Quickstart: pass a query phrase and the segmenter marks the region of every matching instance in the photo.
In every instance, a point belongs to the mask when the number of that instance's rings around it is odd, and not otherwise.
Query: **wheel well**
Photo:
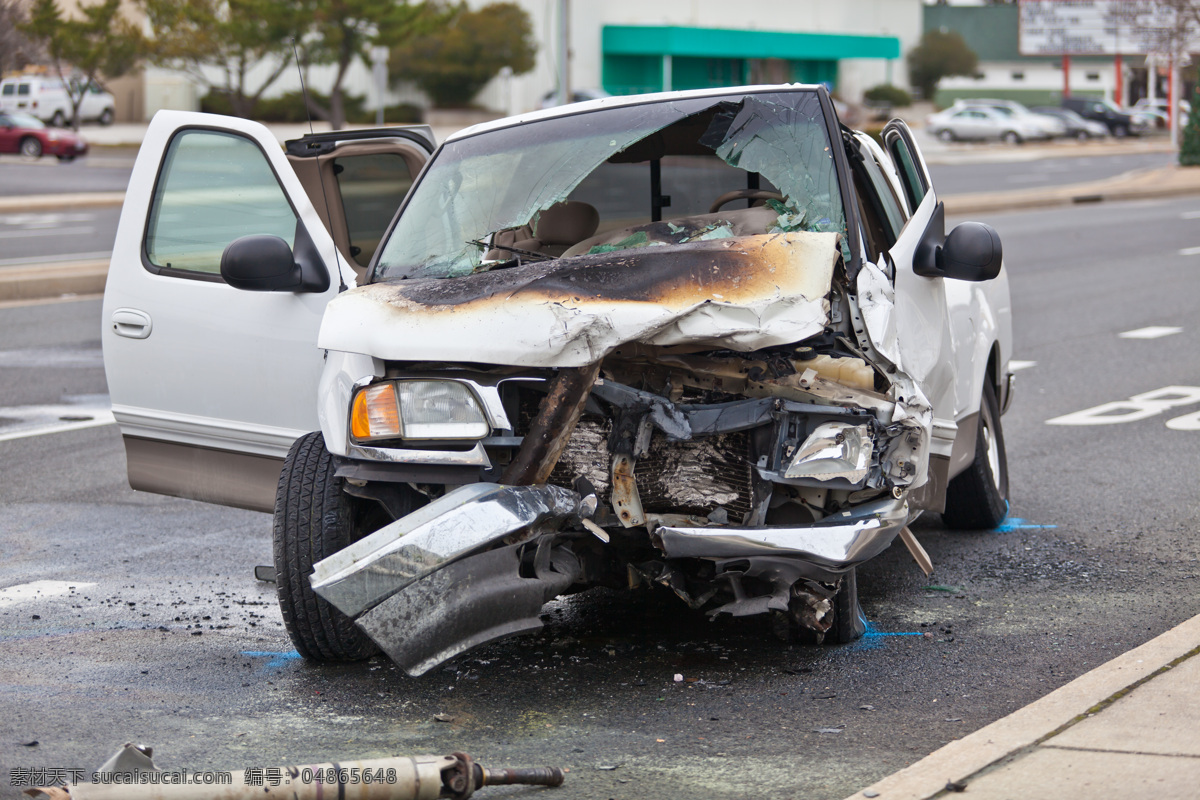
[[[989,355],[985,374],[985,378],[990,381],[997,397],[1000,398],[1003,379],[1003,376],[999,374],[1000,366],[1000,354],[998,342],[993,342]]]

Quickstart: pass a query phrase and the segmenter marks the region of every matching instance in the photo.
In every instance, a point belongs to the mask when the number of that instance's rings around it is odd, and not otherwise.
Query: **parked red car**
[[[43,155],[55,155],[62,161],[70,161],[87,153],[88,145],[82,137],[72,132],[48,127],[38,119],[24,113],[8,112],[0,112],[0,153],[18,153],[30,158],[37,158]]]

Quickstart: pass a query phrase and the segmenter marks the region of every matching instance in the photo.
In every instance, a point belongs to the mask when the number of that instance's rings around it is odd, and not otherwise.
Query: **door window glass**
[[[193,130],[176,134],[169,147],[155,191],[145,243],[145,255],[155,267],[219,275],[221,255],[227,245],[240,237],[253,234],[274,234],[294,246],[297,218],[264,154],[253,141],[234,134]]]
[[[5,84],[2,88],[2,92],[3,96],[10,96],[14,94],[16,88],[15,84]]]
[[[19,84],[17,92],[19,96],[28,96],[30,93],[30,85],[26,83],[24,84]]]
[[[361,266],[366,266],[371,259],[383,235],[412,184],[413,176],[405,158],[397,153],[379,153],[336,158],[334,167],[346,220],[352,258]]]
[[[901,177],[901,183],[903,187],[911,208],[914,212],[925,196],[927,189],[921,169],[903,137],[899,135],[889,137],[889,150]]]

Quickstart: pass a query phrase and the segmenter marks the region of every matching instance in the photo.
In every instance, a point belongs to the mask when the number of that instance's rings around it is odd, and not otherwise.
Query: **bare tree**
[[[31,63],[36,63],[44,57],[41,49],[24,34],[20,26],[26,24],[28,19],[22,3],[17,0],[0,0],[0,75],[22,68]]]

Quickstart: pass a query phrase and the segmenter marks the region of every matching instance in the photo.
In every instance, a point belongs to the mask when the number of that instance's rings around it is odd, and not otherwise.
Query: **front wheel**
[[[105,108],[98,119],[100,125],[105,126],[111,125],[113,123],[115,116],[113,108]]]
[[[1123,138],[1127,136],[1129,132],[1128,127],[1123,124],[1118,124],[1112,128],[1112,135],[1117,138]]]
[[[943,142],[948,143],[956,141],[956,135],[949,129],[942,129],[936,133],[938,139]]]
[[[315,563],[341,550],[363,536],[360,508],[342,490],[343,480],[335,477],[335,467],[320,431],[307,434],[294,442],[285,460],[277,492],[273,529],[273,546],[277,583],[277,595],[286,629],[298,652],[307,659],[322,661],[353,661],[368,658],[377,652],[377,647],[349,618],[314,592],[309,581]]]
[[[67,120],[62,110],[56,110],[50,122],[51,125],[55,127],[65,127]]]
[[[1008,478],[1007,461],[998,403],[991,381],[986,381],[982,392],[974,460],[966,470],[952,480],[947,488],[945,509],[942,516],[947,527],[958,529],[992,529],[1001,523],[1008,514]]]
[[[42,144],[36,137],[28,136],[20,142],[19,150],[22,156],[35,159],[40,157],[43,151]]]

